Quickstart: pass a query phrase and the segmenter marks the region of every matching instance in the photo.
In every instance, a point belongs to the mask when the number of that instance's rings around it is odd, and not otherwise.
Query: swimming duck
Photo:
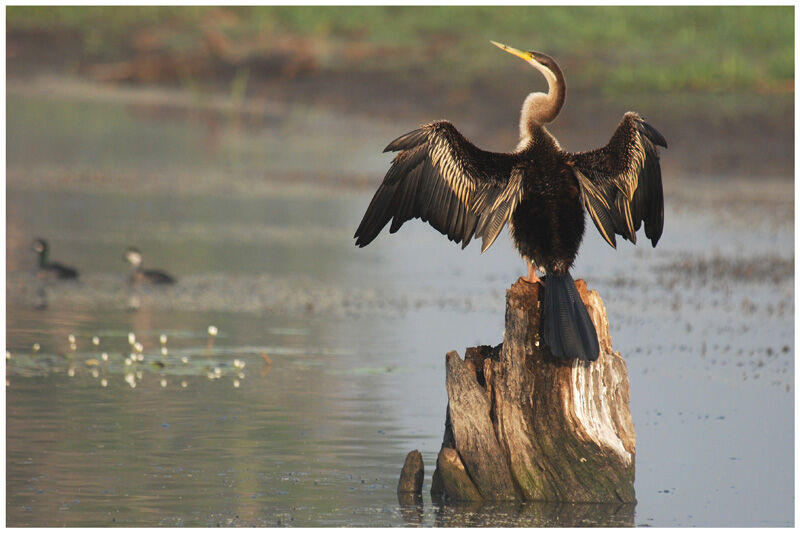
[[[51,280],[76,280],[78,277],[78,271],[73,267],[67,266],[57,262],[49,262],[49,244],[43,239],[39,238],[33,241],[33,249],[38,255],[38,277],[42,279]]]
[[[129,276],[129,284],[175,284],[175,278],[163,271],[154,269],[146,269],[142,267],[142,254],[136,247],[129,247],[122,258],[134,266]]]

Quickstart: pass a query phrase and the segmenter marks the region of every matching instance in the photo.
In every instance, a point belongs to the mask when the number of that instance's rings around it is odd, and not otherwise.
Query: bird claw
[[[528,276],[523,278],[526,281],[533,284],[539,283],[544,288],[544,283],[538,276],[536,267],[531,263],[529,263],[528,268]]]
[[[530,276],[522,278],[527,282],[533,284],[539,284],[543,289],[544,287],[544,281],[540,278],[537,276],[532,279],[531,278]]]

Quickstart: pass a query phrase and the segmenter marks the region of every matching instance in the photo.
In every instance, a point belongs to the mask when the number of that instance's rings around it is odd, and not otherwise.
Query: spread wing
[[[450,122],[442,121],[425,125],[392,141],[384,151],[399,151],[379,188],[376,192],[354,236],[357,246],[362,247],[370,243],[391,220],[390,233],[395,233],[406,221],[418,217],[464,248],[475,236],[482,239],[482,253],[492,244],[520,201],[522,193],[521,174],[514,171],[516,155],[488,152],[477,148],[460,134]]]
[[[662,135],[635,113],[627,112],[606,146],[596,150],[569,155],[569,162],[573,167],[581,189],[585,206],[600,233],[611,246],[616,247],[615,233],[635,243],[636,233],[644,222],[645,234],[655,248],[663,230],[664,207],[660,165],[657,146],[666,148],[667,144]]]

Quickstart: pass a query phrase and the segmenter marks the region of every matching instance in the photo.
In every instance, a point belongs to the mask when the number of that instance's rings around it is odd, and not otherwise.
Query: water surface
[[[614,346],[627,360],[637,441],[635,506],[501,505],[438,506],[427,495],[445,414],[444,353],[501,341],[505,289],[525,271],[505,232],[485,255],[473,246],[463,251],[417,220],[359,250],[351,237],[374,187],[358,185],[360,176],[380,176],[390,157],[378,155],[388,139],[413,127],[296,108],[265,112],[259,121],[244,124],[225,116],[166,113],[161,107],[11,93],[8,99],[7,266],[7,524],[12,526],[293,525],[581,525],[788,526],[794,521],[794,290],[793,187],[790,179],[747,180],[734,176],[665,176],[667,207],[665,232],[656,250],[644,243],[609,248],[590,224],[573,274],[600,292],[608,309]],[[138,291],[139,310],[131,311],[122,252],[131,244],[143,250],[146,265],[166,269],[180,280],[174,288]],[[46,286],[46,309],[39,309],[31,241],[40,235],[51,242],[53,258],[80,268],[81,282]],[[422,452],[426,467],[423,505],[399,505],[394,489],[405,454],[415,448]],[[143,361],[127,365],[130,331],[143,346]],[[168,356],[161,355],[160,334],[167,334]],[[209,324],[220,332],[209,349]]]

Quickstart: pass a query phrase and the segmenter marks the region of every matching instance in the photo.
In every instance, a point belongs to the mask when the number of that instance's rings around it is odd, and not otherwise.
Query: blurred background
[[[173,7],[7,7],[6,158],[7,525],[643,525],[746,526],[793,525],[794,373],[794,7]],[[599,291],[608,308],[614,345],[628,361],[637,445],[637,505],[631,508],[527,506],[462,508],[435,504],[427,493],[445,422],[444,353],[502,340],[505,288],[526,272],[505,231],[488,253],[460,249],[418,221],[359,250],[350,238],[392,158],[380,152],[392,139],[426,122],[446,117],[480,148],[509,151],[517,144],[519,108],[528,92],[547,90],[542,75],[489,44],[490,39],[549,54],[559,62],[568,84],[566,105],[550,129],[567,151],[582,151],[604,146],[624,112],[635,109],[660,131],[670,144],[661,156],[666,202],[665,231],[657,249],[624,243],[612,251],[590,224],[573,275]],[[406,452],[421,450],[426,464],[425,505],[399,506],[393,490]],[[163,269],[178,279],[174,286],[129,286],[122,254],[129,245],[141,249],[145,266]],[[50,258],[78,269],[79,281],[44,281],[38,277],[34,238],[50,243]]]

